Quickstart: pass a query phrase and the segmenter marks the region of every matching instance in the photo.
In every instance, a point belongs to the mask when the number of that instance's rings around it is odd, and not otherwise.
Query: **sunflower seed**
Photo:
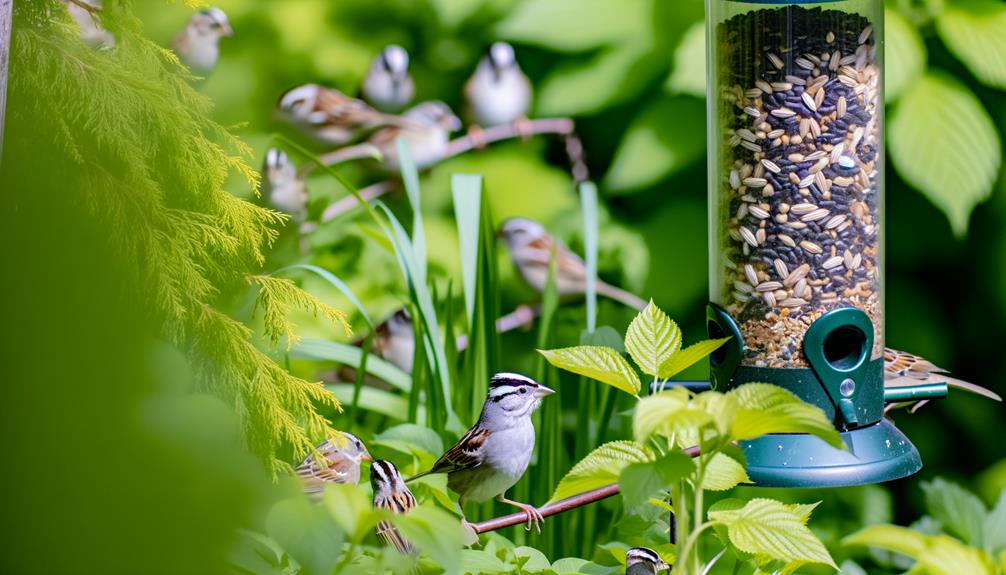
[[[818,150],[808,155],[803,159],[806,161],[816,161],[828,155],[822,150]]]
[[[842,157],[842,153],[844,152],[844,142],[841,142],[832,149],[830,156],[831,163],[838,163]]]
[[[816,112],[817,110],[817,105],[815,101],[815,98],[805,91],[801,97],[804,103],[811,111]]]
[[[757,206],[753,205],[749,208],[750,213],[756,217],[760,219],[767,219],[770,215],[768,212]]]
[[[801,68],[808,70],[812,70],[815,68],[815,64],[806,58],[802,57],[799,57],[795,59],[794,63]]]
[[[785,279],[789,275],[789,271],[787,265],[780,259],[776,258],[774,261],[774,266],[776,271],[778,275],[781,279]]]
[[[754,234],[748,227],[741,227],[739,230],[740,235],[746,243],[752,247],[758,247],[758,242]]]
[[[836,228],[844,222],[846,221],[847,216],[843,214],[832,216],[825,225],[825,229],[831,230]]]
[[[789,236],[785,234],[777,234],[775,237],[785,244],[790,247],[796,247],[795,241]]]
[[[787,118],[795,116],[796,112],[790,109],[785,107],[781,107],[773,110],[770,113],[774,116],[781,118]]]
[[[793,84],[786,82],[773,82],[770,84],[774,91],[787,91],[793,89]]]
[[[865,44],[868,40],[872,34],[873,30],[873,25],[867,25],[864,29],[859,36],[858,41],[859,44]]]
[[[822,263],[821,266],[823,269],[828,270],[841,266],[843,263],[843,256],[834,256],[829,258]]]
[[[762,152],[762,147],[755,143],[750,142],[745,140],[740,141],[740,146],[755,152]]]
[[[806,251],[811,254],[819,254],[823,252],[822,246],[808,240],[802,240],[799,245]]]
[[[785,129],[777,129],[771,131],[767,133],[767,138],[774,140],[780,137],[785,134]]]
[[[763,298],[767,305],[771,307],[777,307],[777,300],[772,292],[767,292],[763,294]]]
[[[767,281],[758,284],[755,289],[759,292],[771,292],[783,287],[782,283],[778,281]]]
[[[796,215],[804,215],[812,212],[818,208],[818,206],[814,204],[808,203],[799,203],[790,207],[791,212]]]
[[[762,159],[761,163],[765,168],[773,173],[777,174],[781,172],[781,168],[774,162],[770,160],[766,159]]]
[[[802,216],[801,221],[805,222],[809,222],[819,220],[827,217],[830,213],[828,209],[820,208]]]
[[[748,214],[748,204],[742,203],[739,207],[736,214],[736,219],[739,221],[743,220]]]
[[[746,91],[745,93],[745,97],[752,100],[760,98],[763,94],[762,90],[758,88],[754,88]]]
[[[768,183],[766,179],[757,177],[748,177],[743,180],[743,184],[748,187],[755,188],[759,188],[763,187]]]
[[[806,263],[801,265],[791,272],[783,282],[784,287],[791,287],[804,279],[810,270],[810,266]]]
[[[780,57],[773,53],[767,53],[767,57],[775,68],[782,69],[785,65],[784,61]]]
[[[780,307],[794,308],[801,307],[809,303],[805,300],[800,298],[788,298],[779,302]]]
[[[771,86],[768,82],[759,79],[755,81],[755,86],[766,94],[772,94],[773,90]]]
[[[736,134],[744,140],[751,142],[755,142],[757,138],[754,133],[750,130],[746,128],[741,128],[736,131]]]
[[[757,109],[753,107],[749,106],[744,108],[744,112],[748,115],[757,118],[761,117],[761,112]]]

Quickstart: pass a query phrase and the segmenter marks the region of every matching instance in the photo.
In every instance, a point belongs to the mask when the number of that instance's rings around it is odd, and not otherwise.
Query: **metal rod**
[[[934,384],[922,384],[909,386],[884,388],[884,401],[887,403],[893,403],[943,398],[948,395],[948,383],[936,383]]]
[[[8,71],[10,56],[10,45],[12,25],[12,14],[13,0],[0,0],[0,163],[2,163],[3,142],[8,80]]]

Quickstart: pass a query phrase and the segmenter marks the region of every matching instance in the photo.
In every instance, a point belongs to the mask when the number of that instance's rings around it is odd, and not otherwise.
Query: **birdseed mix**
[[[814,320],[833,308],[853,306],[866,311],[875,326],[873,357],[880,357],[883,348],[879,257],[882,147],[881,141],[882,117],[879,65],[873,27],[865,17],[840,11],[792,6],[757,10],[735,16],[719,25],[719,120],[721,128],[718,241],[721,248],[720,303],[735,318],[746,341],[744,364],[762,367],[807,367],[801,348],[803,336]]]

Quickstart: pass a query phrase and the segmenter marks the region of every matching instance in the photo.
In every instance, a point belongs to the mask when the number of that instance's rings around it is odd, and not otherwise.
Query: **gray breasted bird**
[[[535,442],[535,432],[530,416],[540,405],[542,398],[555,391],[524,375],[504,372],[492,376],[488,394],[478,421],[460,440],[436,461],[431,469],[407,480],[411,481],[428,474],[447,473],[448,487],[459,494],[459,505],[463,517],[465,501],[484,501],[495,497],[497,501],[518,507],[527,514],[527,530],[533,526],[540,532],[541,513],[533,506],[506,499],[505,492],[519,480],[526,470],[532,456]]]
[[[262,190],[264,199],[274,208],[292,216],[295,221],[305,221],[307,214],[307,205],[309,197],[304,179],[299,175],[296,167],[285,152],[277,148],[270,148],[266,153],[263,170],[264,176]]]
[[[417,506],[416,499],[406,485],[397,468],[391,462],[383,460],[377,460],[372,463],[370,473],[370,479],[373,490],[373,503],[375,508],[388,510],[396,514],[404,514],[409,512]],[[393,524],[387,521],[380,521],[377,526],[376,533],[378,537],[384,544],[392,546],[402,554],[413,554],[418,553],[418,549],[409,541],[403,537]]]
[[[308,455],[295,471],[303,484],[304,492],[315,502],[320,501],[327,483],[341,483],[358,484],[360,477],[361,461],[374,461],[361,440],[353,434],[341,432],[342,437],[337,437],[324,441],[316,447],[322,461],[317,461],[314,455]]]
[[[61,0],[70,15],[77,24],[80,30],[80,39],[93,48],[113,48],[115,44],[115,37],[101,25],[99,14],[103,8],[102,0]]]
[[[405,49],[395,44],[385,47],[372,63],[370,68],[362,83],[361,94],[366,101],[380,111],[392,113],[398,112],[411,103],[415,93],[415,84],[409,72],[409,56]]]
[[[645,547],[635,547],[629,549],[626,553],[626,575],[654,575],[659,572],[671,568],[668,564],[662,560],[660,556],[653,550]]]
[[[526,218],[512,218],[504,222],[500,232],[508,246],[512,261],[527,284],[540,293],[544,292],[548,274],[548,267],[554,247],[556,256],[555,282],[560,297],[578,296],[585,294],[587,273],[586,266],[583,260],[564,245],[553,238],[541,224]],[[648,303],[637,296],[607,283],[598,278],[596,284],[597,293],[639,310],[644,309]]]
[[[1001,402],[1002,398],[994,392],[986,388],[946,375],[947,371],[918,356],[889,348],[884,348],[884,365],[885,387],[900,387],[931,383],[945,383],[949,386],[957,388]],[[927,400],[915,402],[912,413],[925,404]],[[885,411],[913,403],[890,404]]]
[[[479,63],[475,71],[465,85],[464,90],[468,111],[474,123],[483,128],[525,120],[532,101],[532,90],[531,83],[518,65],[512,46],[504,42],[496,42],[490,48],[488,52]]]
[[[281,96],[278,106],[279,114],[318,141],[336,147],[352,143],[379,128],[407,123],[402,118],[379,112],[361,100],[350,97],[338,90],[315,84],[306,84],[290,89]]]
[[[173,40],[171,47],[182,62],[190,68],[194,73],[205,76],[212,72],[219,58],[219,42],[221,38],[233,36],[233,30],[230,25],[226,14],[218,8],[211,7],[199,11],[193,14],[186,26]]]

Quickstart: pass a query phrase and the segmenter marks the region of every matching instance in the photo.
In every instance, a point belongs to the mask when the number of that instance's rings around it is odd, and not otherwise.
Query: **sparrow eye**
[[[522,386],[518,389],[521,394],[525,394],[527,391],[526,387]]]

